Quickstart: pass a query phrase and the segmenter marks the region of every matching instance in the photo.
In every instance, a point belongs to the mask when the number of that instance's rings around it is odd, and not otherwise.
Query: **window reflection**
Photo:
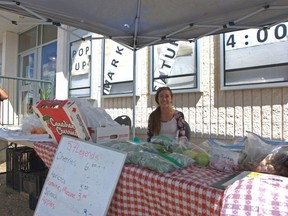
[[[54,84],[51,86],[55,86],[56,70],[57,49],[57,43],[55,42],[50,44],[42,47],[42,79],[50,81]],[[42,92],[41,99],[53,99],[51,98],[52,96],[54,91],[49,84],[45,84],[42,88]],[[45,95],[42,94],[45,92]]]

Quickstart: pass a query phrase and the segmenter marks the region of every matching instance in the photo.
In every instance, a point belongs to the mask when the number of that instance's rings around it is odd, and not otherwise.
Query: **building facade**
[[[198,143],[212,137],[231,142],[235,139],[245,135],[247,130],[268,138],[278,140],[288,140],[288,100],[287,69],[288,55],[286,50],[282,54],[284,61],[262,66],[267,60],[257,59],[244,69],[240,67],[234,68],[236,64],[232,62],[240,58],[243,51],[247,52],[245,45],[232,51],[224,46],[225,40],[219,35],[201,38],[196,43],[183,48],[177,43],[177,49],[160,47],[157,58],[163,61],[161,65],[168,65],[168,61],[174,67],[167,66],[167,70],[156,70],[158,63],[154,61],[158,48],[147,47],[137,51],[133,61],[133,51],[109,40],[105,40],[99,35],[65,26],[61,28],[41,26],[35,26],[23,32],[18,33],[4,32],[2,41],[0,41],[1,53],[1,75],[26,77],[38,79],[50,79],[55,85],[55,89],[52,89],[54,99],[66,99],[70,97],[88,98],[95,106],[103,107],[112,118],[122,115],[127,115],[132,119],[135,114],[135,135],[145,140],[149,115],[157,106],[154,98],[156,86],[168,84],[173,87],[175,108],[183,112],[186,120],[190,125],[192,142]],[[188,56],[192,49],[196,53],[185,67],[180,63],[177,67],[183,72],[175,74],[172,69],[176,67],[176,57]],[[275,33],[279,43],[288,44],[286,39]],[[231,44],[231,35],[227,35],[226,46]],[[259,45],[255,44],[253,48],[253,52],[258,49]],[[249,74],[253,77],[252,81],[246,79]],[[257,41],[261,41],[261,32],[256,32],[260,35]],[[260,66],[254,66],[255,62],[260,62]],[[30,41],[35,37],[35,44]],[[36,98],[29,101],[35,103]],[[187,50],[186,54],[180,53]],[[170,51],[170,55],[164,51]],[[193,67],[189,68],[190,62]],[[276,72],[283,67],[282,71]],[[253,71],[257,71],[256,76]]]

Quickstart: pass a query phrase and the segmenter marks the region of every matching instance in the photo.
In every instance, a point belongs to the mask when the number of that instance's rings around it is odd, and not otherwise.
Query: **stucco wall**
[[[207,37],[200,40],[201,52],[200,64],[201,78],[201,92],[196,93],[174,94],[174,107],[184,112],[185,118],[190,123],[192,140],[196,143],[201,142],[211,136],[216,138],[230,141],[238,137],[245,135],[247,131],[251,131],[267,138],[281,140],[288,140],[288,88],[272,88],[244,90],[232,90],[220,91],[220,67],[219,44],[219,38],[217,37]],[[138,75],[141,79],[141,87],[138,93],[141,95],[137,98],[136,111],[136,135],[144,139],[146,135],[148,115],[157,107],[153,97],[149,93],[149,62],[148,49],[143,49],[141,54],[140,67],[142,70]],[[128,114],[132,119],[132,97],[124,97],[122,98],[111,98],[103,99],[102,105],[113,118],[123,114]]]

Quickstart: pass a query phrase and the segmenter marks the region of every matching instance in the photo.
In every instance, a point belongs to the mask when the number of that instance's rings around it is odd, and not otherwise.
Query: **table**
[[[52,142],[52,138],[50,138],[48,134],[31,134],[25,133],[19,128],[8,129],[4,128],[0,128],[0,161],[4,161],[6,159],[7,162],[6,153],[6,149],[12,146],[12,147],[25,146],[31,148],[35,147],[34,146],[33,142],[37,141],[41,141]],[[1,172],[0,175],[5,174],[7,174],[7,172]]]
[[[109,208],[108,215],[169,215],[173,216],[177,215],[181,216],[189,215],[202,216],[209,215],[213,216],[220,215],[220,213],[224,191],[210,186],[211,184],[219,181],[231,174],[221,172],[193,164],[186,168],[180,169],[176,171],[162,174],[130,164],[126,164],[123,168],[121,175]],[[35,150],[49,168],[50,167],[57,149],[57,145],[49,142],[35,142],[34,145]]]
[[[288,216],[288,178],[281,176],[274,175],[261,173],[250,173],[251,177],[241,179],[237,181],[225,190],[223,198],[223,203],[221,211],[221,216],[249,215],[254,216]]]
[[[33,148],[34,144],[34,142],[39,141],[44,142],[44,141],[48,142],[52,142],[52,138],[47,134],[28,134],[24,133],[21,129],[8,129],[0,128],[0,139],[9,143],[12,143],[16,145],[20,145],[29,147]]]

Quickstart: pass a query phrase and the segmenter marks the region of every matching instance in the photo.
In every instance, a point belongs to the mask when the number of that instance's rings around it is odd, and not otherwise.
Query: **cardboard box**
[[[38,102],[37,102],[33,109],[36,114],[40,119],[48,133],[53,139],[55,143],[59,143],[62,135],[66,135],[76,137],[88,141],[93,141],[90,135],[87,127],[82,117],[78,107],[73,101],[65,100],[43,100]]]
[[[129,126],[113,126],[109,127],[99,127],[90,129],[90,130],[92,137],[93,142],[98,143],[96,144],[101,144],[113,142],[118,142],[125,141],[129,140]]]

